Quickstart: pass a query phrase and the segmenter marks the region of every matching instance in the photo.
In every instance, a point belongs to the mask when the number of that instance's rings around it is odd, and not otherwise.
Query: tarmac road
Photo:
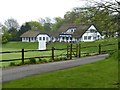
[[[72,60],[63,61],[48,63],[42,64],[26,65],[13,67],[7,68],[3,68],[2,71],[2,82],[7,82],[11,81],[25,77],[34,75],[41,74],[47,72],[59,70],[67,68],[69,68],[77,66],[84,64],[95,62],[100,60],[104,60],[108,55],[109,54],[105,54],[101,55],[91,56],[88,57],[80,58]]]

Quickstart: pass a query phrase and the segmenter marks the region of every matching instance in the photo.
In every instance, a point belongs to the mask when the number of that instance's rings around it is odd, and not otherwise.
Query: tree
[[[40,23],[36,21],[29,21],[31,22],[27,22],[31,28],[31,30],[44,30],[44,29],[41,23]]]
[[[110,2],[100,3],[95,2],[95,5],[100,8],[104,9],[108,9],[111,13],[118,15],[117,16],[116,22],[118,26],[118,30],[117,30],[119,34],[118,37],[118,48],[120,51],[120,1],[116,0],[114,2]],[[119,54],[120,56],[120,53]],[[119,58],[119,60],[120,60],[120,59]]]
[[[39,24],[40,22],[43,27],[45,23],[45,19],[41,18],[39,20],[38,18]]]
[[[77,11],[73,9],[73,11],[69,12],[71,11],[66,12],[66,14],[64,16],[65,23],[74,23],[74,22],[78,17],[78,12],[75,12]]]
[[[44,26],[44,30],[48,32],[49,31],[51,31],[51,23],[45,23]]]
[[[42,30],[49,31],[51,31],[53,23],[52,25],[51,20],[51,18],[47,17],[45,17],[45,19],[41,18],[40,17],[39,22],[42,24],[43,28]]]
[[[2,41],[0,41],[0,42],[4,44],[5,43],[6,43],[12,38],[10,33],[6,32],[4,32],[4,34],[2,36]]]
[[[17,35],[19,38],[18,40],[20,40],[20,37],[22,34],[29,30],[31,30],[31,27],[27,21],[26,23],[21,26],[19,31],[18,31]]]
[[[64,18],[63,20],[61,17],[56,17],[54,18],[55,22],[52,26],[52,31],[56,31],[61,27],[64,22]]]
[[[11,38],[10,41],[17,41],[18,39],[18,37],[17,33],[18,33],[17,29],[12,27],[12,28],[9,29],[8,33],[11,34]]]
[[[4,24],[6,25],[8,29],[13,28],[18,29],[19,28],[19,24],[18,24],[17,20],[16,20],[12,18],[11,18],[7,20],[6,20]]]

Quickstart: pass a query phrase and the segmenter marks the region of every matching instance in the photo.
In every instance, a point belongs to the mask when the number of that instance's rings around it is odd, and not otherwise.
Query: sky
[[[38,19],[47,17],[51,18],[58,17],[62,17],[62,19],[64,15],[67,11],[71,11],[74,7],[80,7],[85,5],[85,1],[83,0],[0,0],[0,22],[3,24],[7,19],[12,18],[16,19],[17,21],[20,25],[28,21],[38,21]]]

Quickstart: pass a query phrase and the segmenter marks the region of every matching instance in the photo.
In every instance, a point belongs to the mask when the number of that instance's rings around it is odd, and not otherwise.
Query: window
[[[96,37],[93,37],[94,40],[96,40]]]
[[[40,40],[43,38],[39,37],[39,41]]]
[[[87,40],[87,36],[84,36],[84,40]]]
[[[92,33],[96,31],[94,29],[90,29],[91,34]]]
[[[45,40],[45,37],[43,37],[43,40]]]
[[[48,37],[46,37],[47,42],[48,41]]]
[[[31,40],[33,40],[33,37],[31,37]]]
[[[100,36],[101,35],[98,35],[98,39]]]
[[[66,41],[67,40],[70,38],[66,37]]]
[[[70,37],[70,40],[72,40],[72,37]]]
[[[52,39],[53,40],[54,40],[53,36]]]
[[[73,28],[71,31],[72,32],[74,32]]]
[[[91,36],[88,36],[88,40],[91,40]]]

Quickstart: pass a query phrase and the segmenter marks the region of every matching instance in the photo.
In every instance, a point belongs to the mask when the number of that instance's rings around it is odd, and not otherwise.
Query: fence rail
[[[85,46],[85,47],[80,44],[76,44],[76,46],[72,46],[74,45],[72,44],[67,45],[67,48],[58,49],[53,47],[51,49],[41,50],[27,50],[23,49],[19,51],[10,51],[0,52],[0,54],[4,55],[2,54],[17,53],[21,53],[21,58],[12,59],[0,60],[0,62],[2,62],[15,61],[22,60],[22,64],[24,64],[24,61],[28,59],[35,58],[51,58],[53,62],[55,58],[55,57],[62,56],[63,55],[67,57],[68,59],[72,59],[73,56],[78,57],[80,58],[83,54],[87,55],[94,54],[92,53],[97,54],[107,53],[112,51],[116,51],[118,49],[115,49],[111,50],[113,49],[109,50],[111,49],[106,50],[102,50],[103,47],[107,46],[116,45],[116,43],[112,44],[104,44],[106,45],[101,44],[94,46]],[[46,55],[42,56],[38,56],[30,57],[25,57],[25,53],[28,52],[37,52],[35,51],[42,52],[47,51],[51,51],[51,55],[45,56]],[[95,48],[96,47],[99,49],[97,51],[85,52],[81,51],[84,49],[89,48]],[[55,55],[55,51],[62,51],[60,50],[65,50],[66,52],[67,53],[62,53],[58,55]]]

